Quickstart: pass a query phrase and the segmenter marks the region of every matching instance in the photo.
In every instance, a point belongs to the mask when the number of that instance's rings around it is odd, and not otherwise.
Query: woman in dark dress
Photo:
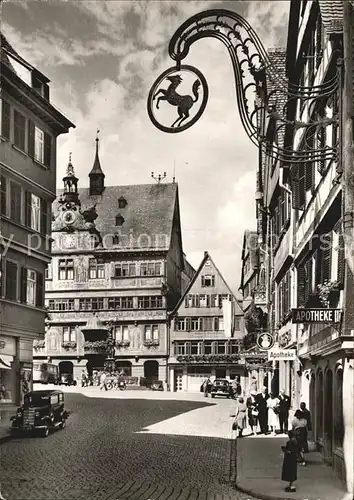
[[[288,431],[289,440],[286,445],[282,447],[284,454],[281,479],[289,483],[285,490],[287,492],[295,492],[296,488],[292,485],[297,479],[297,457],[298,453],[297,450],[298,446],[294,431]]]

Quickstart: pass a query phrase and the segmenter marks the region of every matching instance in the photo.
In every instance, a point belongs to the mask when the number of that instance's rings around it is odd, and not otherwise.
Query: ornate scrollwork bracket
[[[215,8],[193,16],[181,25],[172,37],[169,46],[169,55],[176,64],[175,68],[171,68],[161,75],[153,85],[148,98],[148,113],[155,126],[166,132],[179,132],[190,127],[199,119],[205,108],[208,95],[208,88],[205,80],[197,69],[190,66],[182,66],[181,62],[186,58],[193,43],[207,37],[217,38],[227,47],[232,63],[235,80],[236,96],[242,124],[252,143],[274,158],[289,164],[313,161],[323,162],[338,158],[337,145],[321,144],[322,132],[330,125],[338,125],[338,116],[334,110],[331,117],[326,116],[320,111],[328,101],[336,102],[340,79],[338,73],[321,85],[301,86],[294,84],[280,75],[256,33],[245,19],[235,12]],[[195,82],[194,91],[200,89],[201,82],[203,90],[202,103],[196,114],[186,115],[179,105],[180,99],[184,99],[184,104],[190,104],[188,111],[192,109],[192,95],[180,95],[176,90],[178,82],[182,77],[179,72],[188,67],[197,77],[199,84]],[[165,125],[160,123],[158,96],[177,109],[176,123]],[[297,135],[302,146],[295,149],[283,146],[283,140],[287,127],[291,127],[294,131],[298,131]],[[300,101],[302,113],[298,113],[298,119],[292,121],[288,119],[289,108]],[[273,121],[273,134],[269,139],[269,121]],[[166,89],[159,88],[166,78],[170,83]]]

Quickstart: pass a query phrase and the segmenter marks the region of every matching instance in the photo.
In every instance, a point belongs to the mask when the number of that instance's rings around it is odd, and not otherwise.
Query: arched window
[[[114,236],[113,234],[112,240],[112,244],[114,245],[118,245],[119,243],[119,236],[120,235],[116,234]]]

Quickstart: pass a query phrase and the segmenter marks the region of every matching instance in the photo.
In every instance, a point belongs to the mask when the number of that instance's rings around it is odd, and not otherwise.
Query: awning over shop
[[[13,362],[14,358],[13,356],[7,355],[2,355],[4,354],[0,355],[0,369],[11,369],[11,363]]]

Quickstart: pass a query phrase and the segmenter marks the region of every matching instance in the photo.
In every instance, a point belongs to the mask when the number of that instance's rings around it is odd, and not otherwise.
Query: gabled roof
[[[318,0],[318,2],[324,27],[327,33],[341,33],[343,30],[343,1],[349,1],[347,0]],[[353,2],[350,3],[353,5]]]
[[[243,314],[242,308],[241,308],[239,300],[237,299],[221,273],[213,260],[210,255],[209,252],[205,251],[204,256],[194,276],[188,285],[183,295],[177,304],[172,312],[172,316],[177,312],[179,308],[183,303],[186,297],[189,293],[194,284],[200,275],[204,267],[205,263],[209,260],[224,283],[226,288],[239,308],[239,314]]]
[[[175,219],[179,225],[178,185],[174,183],[162,183],[158,184],[151,184],[112,186],[107,186],[101,195],[90,195],[89,188],[78,188],[82,211],[96,205],[97,218],[94,224],[109,248],[110,242],[108,237],[117,234],[121,236],[121,244],[114,250],[118,252],[126,250],[166,250],[170,249],[172,229]],[[53,205],[53,214],[56,215],[59,206],[58,199],[63,192],[63,189],[57,191],[57,199]],[[126,208],[119,208],[118,201],[123,195],[127,202]],[[122,226],[116,226],[116,217],[120,214],[125,218]]]

